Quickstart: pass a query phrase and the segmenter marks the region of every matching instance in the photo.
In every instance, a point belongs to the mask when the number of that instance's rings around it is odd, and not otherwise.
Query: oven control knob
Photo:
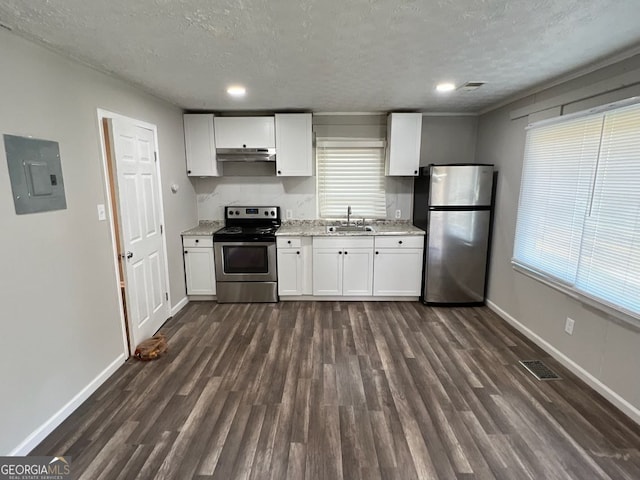
[[[265,216],[268,216],[269,214],[268,210],[267,212],[266,210],[264,213]]]
[[[240,213],[237,209],[235,212],[236,215],[239,215]]]
[[[228,213],[230,216],[234,214],[234,212],[233,211],[229,211]]]
[[[275,216],[275,212],[273,211],[270,212],[271,216]]]

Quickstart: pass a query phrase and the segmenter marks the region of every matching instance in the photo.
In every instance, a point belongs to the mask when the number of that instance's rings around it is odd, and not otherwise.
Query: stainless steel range
[[[216,271],[217,302],[222,303],[255,302],[277,302],[276,238],[274,234],[281,224],[280,207],[228,206],[225,209],[225,227],[215,232],[213,236]]]

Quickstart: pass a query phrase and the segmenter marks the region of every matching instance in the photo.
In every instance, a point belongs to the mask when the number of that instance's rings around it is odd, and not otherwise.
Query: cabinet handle
[[[197,239],[196,238],[195,243],[199,243],[199,239]]]
[[[379,251],[375,251],[375,254],[378,255],[379,253]]]
[[[404,242],[401,240],[397,243],[401,244]]]
[[[286,242],[289,244],[291,244],[291,241],[289,240]]]
[[[416,170],[414,170],[414,174],[417,174],[419,172]]]
[[[339,251],[338,254],[342,254],[342,251]]]
[[[347,253],[349,252],[345,251],[344,254],[347,255]]]
[[[190,174],[191,174],[191,170],[187,170],[187,173]]]
[[[300,253],[300,251],[297,251],[296,254],[299,255]]]
[[[188,251],[185,250],[184,253],[185,255],[188,254]]]
[[[279,170],[276,172],[280,175],[282,173],[281,170]]]

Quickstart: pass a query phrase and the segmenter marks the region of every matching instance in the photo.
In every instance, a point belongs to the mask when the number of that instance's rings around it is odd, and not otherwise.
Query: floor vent
[[[562,379],[561,378],[541,361],[539,360],[527,360],[518,362],[523,366],[533,375],[539,380],[543,381],[556,380]]]

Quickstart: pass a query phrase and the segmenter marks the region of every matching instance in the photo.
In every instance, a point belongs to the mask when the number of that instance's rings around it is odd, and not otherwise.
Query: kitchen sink
[[[364,225],[330,225],[326,227],[326,233],[342,233],[363,232],[373,232],[375,231],[372,226]]]

